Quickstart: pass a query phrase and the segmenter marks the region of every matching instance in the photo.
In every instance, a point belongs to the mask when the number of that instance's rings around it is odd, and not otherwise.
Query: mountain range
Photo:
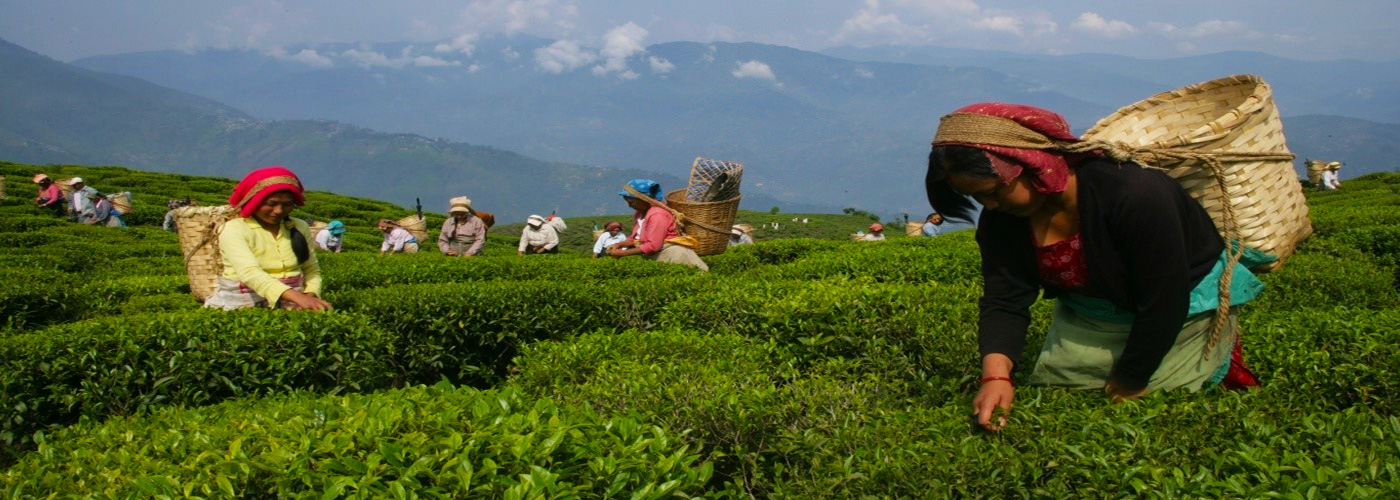
[[[133,125],[103,138],[95,123],[61,141],[54,125],[28,126],[46,115],[37,109],[16,113],[0,101],[0,153],[19,161],[80,161],[52,158],[59,154],[104,153],[100,162],[202,173],[257,162],[290,157],[314,169],[315,180],[341,192],[404,202],[411,196],[467,191],[506,210],[541,211],[539,199],[585,213],[616,212],[615,200],[597,195],[630,176],[650,176],[677,187],[696,155],[743,162],[745,208],[825,211],[854,206],[884,214],[927,211],[921,183],[929,140],[941,115],[969,102],[993,100],[1029,103],[1062,112],[1079,132],[1120,106],[1171,88],[1233,73],[1254,72],[1273,84],[1291,149],[1300,157],[1346,161],[1345,177],[1392,169],[1400,118],[1400,64],[1349,61],[1305,62],[1252,53],[1225,53],[1185,59],[1144,60],[1101,54],[1045,56],[923,47],[836,48],[820,53],[755,43],[662,43],[623,56],[525,35],[488,35],[467,44],[359,43],[304,45],[273,51],[225,50],[145,52],[86,58],[63,67],[74,75],[138,97],[159,92],[134,77],[162,86],[169,106],[183,105],[182,112],[117,112]],[[70,101],[33,96],[65,86],[39,85],[23,97],[49,103]],[[179,126],[148,124],[160,116],[179,116]]]

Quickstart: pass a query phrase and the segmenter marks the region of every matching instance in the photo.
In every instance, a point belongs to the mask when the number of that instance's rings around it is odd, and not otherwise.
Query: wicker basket
[[[694,160],[691,170],[684,200],[690,202],[713,202],[717,200],[728,200],[740,196],[739,187],[742,179],[743,167],[741,163],[715,160],[698,157]]]
[[[420,246],[425,246],[429,243],[425,219],[420,218],[416,215],[411,215],[397,221],[398,225],[408,231],[412,236],[418,240]]]
[[[923,222],[907,222],[905,225],[905,231],[907,236],[914,237],[922,237]]]
[[[1199,153],[1223,154],[1240,153],[1291,157],[1287,148],[1278,111],[1273,101],[1271,88],[1259,76],[1236,75],[1162,93],[1121,109],[1099,121],[1085,133],[1084,139],[1123,143],[1133,147],[1187,150]],[[1167,160],[1152,166],[1164,169],[1204,206],[1223,234],[1229,232],[1223,221],[1227,203],[1234,211],[1238,237],[1245,245],[1277,257],[1277,261],[1257,267],[1255,271],[1271,271],[1281,266],[1298,244],[1312,232],[1307,206],[1291,160],[1221,159],[1225,186],[1222,194],[1216,174],[1201,160]]]
[[[316,221],[308,225],[310,233],[310,237],[314,239],[315,235],[318,235],[321,231],[327,229],[330,223],[323,221]]]
[[[215,292],[218,278],[223,275],[223,267],[219,248],[218,235],[224,223],[238,216],[237,209],[229,205],[204,207],[182,207],[174,210],[175,218],[188,276],[191,294],[198,300],[202,302]]]
[[[680,230],[685,234],[696,238],[700,246],[694,250],[700,256],[713,255],[723,253],[727,247],[730,231],[741,197],[736,196],[729,200],[714,202],[691,202],[685,200],[686,189],[669,192],[666,196],[667,205],[672,209],[684,215]]]
[[[593,240],[594,241],[596,242],[601,235],[608,231],[602,230],[592,230]]]
[[[115,210],[121,214],[130,214],[132,210],[132,198],[130,192],[118,192],[107,197]]]

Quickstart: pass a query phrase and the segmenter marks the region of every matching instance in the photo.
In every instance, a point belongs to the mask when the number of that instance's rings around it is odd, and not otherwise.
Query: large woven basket
[[[406,230],[418,240],[420,247],[426,247],[429,241],[426,226],[426,221],[416,215],[411,215],[397,221],[398,225]]]
[[[218,241],[218,235],[224,223],[238,216],[237,209],[228,205],[203,207],[182,207],[174,210],[174,214],[186,267],[191,293],[197,300],[203,301],[215,292],[217,285],[217,279],[224,273]]]
[[[1123,108],[1099,121],[1085,133],[1084,139],[1125,143],[1133,147],[1185,149],[1201,153],[1247,153],[1289,155],[1278,110],[1273,102],[1271,87],[1255,75],[1236,75],[1162,93]],[[1307,206],[1291,160],[1223,160],[1224,193],[1220,187],[1216,175],[1204,162],[1197,160],[1168,160],[1152,166],[1164,169],[1204,206],[1221,232],[1225,234],[1224,214],[1227,204],[1234,209],[1238,237],[1244,245],[1278,257],[1276,261],[1257,267],[1255,271],[1271,271],[1281,266],[1301,241],[1312,233]]]
[[[906,235],[912,237],[918,237],[922,236],[923,222],[906,222],[905,227]]]
[[[129,214],[132,210],[132,198],[130,192],[121,192],[110,195],[108,198],[114,209],[121,214]]]
[[[691,202],[685,200],[686,189],[669,192],[666,196],[666,202],[669,207],[685,216],[680,229],[684,233],[697,239],[700,246],[694,250],[700,256],[713,255],[723,253],[727,247],[730,231],[741,197],[736,196],[729,200],[714,202]]]

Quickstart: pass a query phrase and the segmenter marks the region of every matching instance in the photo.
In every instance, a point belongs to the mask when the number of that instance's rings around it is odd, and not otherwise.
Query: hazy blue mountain
[[[370,197],[412,206],[414,198],[422,198],[428,209],[442,211],[448,197],[468,193],[479,208],[494,212],[508,220],[557,209],[561,215],[619,213],[627,210],[615,193],[628,178],[653,177],[669,190],[682,187],[681,177],[633,169],[596,168],[533,159],[508,151],[410,134],[389,134],[329,121],[294,120],[262,121],[218,103],[125,76],[99,73],[63,64],[0,40],[0,159],[30,163],[115,164],[159,171],[238,177],[254,168],[275,163],[292,167],[312,188]],[[835,204],[820,206],[783,203],[785,211],[839,211]],[[760,195],[746,195],[744,205],[765,210],[778,202]],[[91,182],[100,188],[100,178]]]
[[[1322,115],[1308,115],[1284,118],[1284,130],[1290,149],[1299,156],[1296,165],[1300,174],[1305,174],[1302,163],[1304,158],[1344,162],[1345,166],[1341,172],[1343,179],[1375,172],[1400,172],[1400,124],[1382,124],[1354,118]]]
[[[540,70],[533,51],[554,42],[527,36],[497,36],[481,38],[471,55],[435,52],[430,44],[334,44],[287,48],[286,54],[312,50],[335,61],[331,68],[304,64],[302,72],[290,72],[275,57],[265,54],[216,52],[115,55],[77,61],[85,67],[138,76],[176,88],[219,99],[262,118],[324,118],[380,129],[489,144],[540,158],[684,174],[696,155],[745,163],[745,193],[773,195],[785,205],[796,202],[875,209],[884,213],[927,210],[921,183],[929,143],[941,114],[972,101],[1006,99],[1061,109],[1074,120],[1085,121],[1113,110],[981,68],[955,68],[909,64],[856,62],[784,47],[746,43],[664,43],[626,61],[634,79],[594,75],[587,66],[560,75]],[[351,54],[375,53],[390,58],[428,54],[452,66],[423,67],[410,64],[368,66],[351,62]],[[767,65],[775,79],[735,77],[739,65],[753,60]],[[670,66],[665,73],[652,72],[650,57]],[[229,66],[247,69],[238,75]]]

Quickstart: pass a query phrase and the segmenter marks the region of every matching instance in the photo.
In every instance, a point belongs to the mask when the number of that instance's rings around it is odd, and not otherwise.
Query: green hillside
[[[1011,426],[997,435],[971,430],[967,417],[976,387],[979,258],[971,232],[870,243],[847,242],[843,235],[869,223],[859,215],[823,216],[784,234],[794,215],[743,212],[750,224],[781,223],[758,243],[706,258],[710,273],[637,259],[586,259],[577,237],[602,218],[570,218],[570,252],[529,258],[514,257],[512,226],[497,226],[484,259],[448,259],[434,252],[379,257],[368,221],[410,212],[393,204],[315,191],[299,215],[354,221],[349,252],[320,255],[332,312],[207,311],[190,299],[176,237],[157,228],[164,198],[187,195],[217,204],[233,181],[100,167],[45,166],[54,177],[81,175],[102,191],[131,190],[136,196],[135,227],[114,229],[74,225],[39,215],[32,206],[34,165],[0,164],[8,196],[0,206],[0,496],[428,498],[907,498],[938,497],[1385,498],[1400,495],[1400,383],[1393,371],[1400,361],[1400,175],[1380,174],[1349,180],[1339,192],[1308,192],[1315,232],[1281,271],[1262,276],[1269,287],[1241,316],[1245,357],[1265,385],[1246,392],[1161,393],[1116,406],[1101,393],[1019,387]],[[1018,378],[1031,366],[1049,320],[1050,304],[1039,302]]]

